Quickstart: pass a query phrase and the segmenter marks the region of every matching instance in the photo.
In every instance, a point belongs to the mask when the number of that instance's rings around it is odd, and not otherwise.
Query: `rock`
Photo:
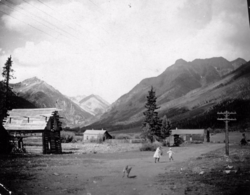
[[[224,173],[229,174],[231,171],[232,170],[224,170]]]
[[[52,174],[58,176],[59,176],[59,174],[55,172],[55,173]]]
[[[234,168],[232,167],[234,166],[229,166],[229,165],[225,168],[230,169]]]
[[[192,170],[193,173],[198,173],[202,172],[202,169],[199,167],[194,167]]]

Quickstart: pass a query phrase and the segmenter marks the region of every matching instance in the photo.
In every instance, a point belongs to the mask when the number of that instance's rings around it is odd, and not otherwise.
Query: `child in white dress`
[[[169,154],[169,161],[173,160],[171,161],[175,160],[173,158],[173,151],[171,149],[170,147],[167,153]]]
[[[155,159],[155,164],[158,160],[159,163],[160,159],[160,158],[162,155],[161,145],[159,148],[158,146],[153,156]]]

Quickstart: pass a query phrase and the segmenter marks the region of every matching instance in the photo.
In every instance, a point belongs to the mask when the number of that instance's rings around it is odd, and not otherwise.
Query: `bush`
[[[161,146],[163,145],[159,142],[155,142],[153,143],[145,142],[147,143],[143,143],[140,149],[140,151],[155,151],[157,147]]]
[[[119,134],[115,136],[115,139],[131,139],[132,137],[128,134]]]
[[[67,131],[61,131],[61,141],[62,143],[66,143],[75,142],[75,133]]]
[[[83,137],[81,136],[79,136],[75,135],[75,137],[73,141],[76,142],[82,142]]]
[[[162,145],[166,147],[166,146],[169,147],[170,147],[170,142],[167,140],[163,140]]]
[[[133,137],[133,139],[142,139],[142,136],[139,134],[134,134]]]
[[[131,138],[130,143],[142,143],[146,141],[143,139],[132,139]]]

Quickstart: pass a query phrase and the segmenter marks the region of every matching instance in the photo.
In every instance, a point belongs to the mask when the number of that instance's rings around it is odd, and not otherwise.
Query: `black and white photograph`
[[[250,195],[250,0],[0,0],[0,195],[240,195]]]

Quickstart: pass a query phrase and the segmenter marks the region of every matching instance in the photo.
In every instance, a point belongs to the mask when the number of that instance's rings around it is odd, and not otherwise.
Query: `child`
[[[161,145],[159,148],[158,146],[155,152],[153,157],[155,158],[155,164],[158,160],[158,163],[162,154]]]
[[[170,147],[168,152],[167,152],[169,155],[169,161],[171,161],[172,160],[173,162],[173,152]]]

